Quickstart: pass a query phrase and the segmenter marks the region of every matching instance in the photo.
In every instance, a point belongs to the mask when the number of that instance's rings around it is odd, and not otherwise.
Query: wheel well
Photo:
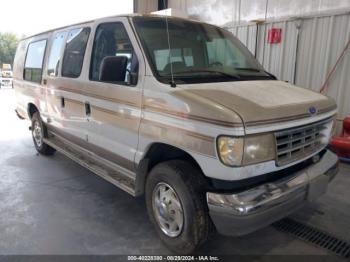
[[[30,119],[31,119],[34,113],[39,111],[36,106],[32,103],[29,103],[28,106],[28,115]]]
[[[140,162],[138,166],[137,174],[137,178],[135,186],[135,191],[136,195],[142,195],[144,192],[144,188],[147,176],[153,167],[162,162],[176,159],[179,160],[184,160],[190,162],[194,166],[199,169],[202,174],[203,173],[201,168],[197,162],[190,154],[185,151],[181,149],[167,144],[161,143],[154,143],[148,150],[144,157]],[[206,179],[204,175],[202,177]]]

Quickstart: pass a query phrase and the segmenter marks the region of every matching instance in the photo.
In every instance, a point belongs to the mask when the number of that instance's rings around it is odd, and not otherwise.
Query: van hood
[[[251,126],[268,124],[304,118],[328,112],[337,108],[334,100],[311,90],[298,87],[282,81],[271,80],[273,81],[245,81],[217,83],[209,83],[198,85],[185,85],[183,91],[204,98],[233,111],[241,117],[246,126]]]

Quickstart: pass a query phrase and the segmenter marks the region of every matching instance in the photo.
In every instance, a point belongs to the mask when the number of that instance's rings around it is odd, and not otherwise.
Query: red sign
[[[272,28],[268,30],[268,38],[267,40],[269,44],[274,44],[281,43],[282,37],[282,29],[280,28]]]

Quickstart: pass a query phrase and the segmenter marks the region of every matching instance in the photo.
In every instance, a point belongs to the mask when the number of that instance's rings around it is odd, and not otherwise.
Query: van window
[[[72,78],[76,78],[80,76],[83,64],[84,56],[90,32],[90,28],[77,28],[69,31],[66,43],[64,55],[62,65],[62,76]]]
[[[40,83],[42,78],[42,74],[43,62],[46,46],[46,44],[47,40],[42,40],[34,42],[33,42],[29,44],[24,68],[24,80]]]
[[[91,62],[90,75],[90,79],[95,81],[99,81],[100,69],[101,63],[104,58],[110,56],[124,56],[128,58],[127,66],[127,70],[125,80],[122,84],[125,84],[127,79],[130,72],[137,72],[137,68],[138,62],[131,43],[127,33],[122,23],[118,22],[119,23],[107,23],[99,25],[96,32],[93,49]]]
[[[171,56],[171,58],[172,63],[178,62],[187,64],[185,65],[188,66],[193,66],[193,58],[192,49],[190,48],[183,48],[179,49],[171,49],[171,55],[169,53],[169,49],[155,50],[154,51],[154,55],[155,59],[156,67],[158,71],[162,71],[164,70],[166,65],[170,62],[169,60]]]
[[[232,44],[232,42],[225,39],[214,39],[210,42],[206,42],[206,46],[208,54],[208,64],[220,64],[224,66],[238,68],[245,68],[249,67],[248,61],[240,50],[236,46]]]
[[[58,69],[60,61],[61,53],[64,41],[65,38],[67,33],[65,32],[58,32],[60,33],[56,33],[51,47],[50,54],[48,62],[47,74],[50,76],[57,76],[58,74]]]

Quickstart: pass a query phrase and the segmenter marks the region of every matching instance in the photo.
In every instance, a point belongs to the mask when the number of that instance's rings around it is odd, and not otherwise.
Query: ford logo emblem
[[[310,115],[313,115],[317,113],[317,111],[316,107],[312,106],[310,108],[309,106],[309,111]]]

